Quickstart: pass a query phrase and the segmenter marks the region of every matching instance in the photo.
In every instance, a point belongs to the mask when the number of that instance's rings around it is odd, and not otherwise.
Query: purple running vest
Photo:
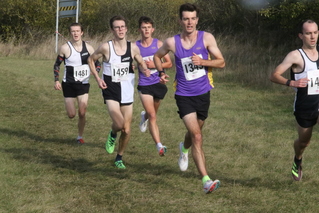
[[[175,94],[182,96],[196,96],[201,95],[208,92],[213,88],[211,84],[207,75],[208,68],[204,67],[206,74],[196,79],[192,80],[186,80],[183,69],[183,66],[181,60],[182,58],[191,57],[194,53],[198,55],[202,55],[202,58],[208,60],[208,52],[204,45],[203,39],[204,31],[198,31],[196,44],[192,48],[188,49],[183,48],[181,41],[180,34],[174,36],[175,42],[175,59],[176,69],[175,84],[176,90]]]
[[[151,61],[158,48],[158,39],[153,38],[152,44],[148,47],[143,47],[141,44],[141,40],[136,41],[136,45],[139,47],[141,55],[144,58],[151,58]],[[142,86],[146,86],[155,84],[160,82],[160,77],[159,79],[158,73],[156,69],[151,69],[151,73],[153,73],[150,77],[146,77],[144,74],[139,71],[139,81],[138,85]]]

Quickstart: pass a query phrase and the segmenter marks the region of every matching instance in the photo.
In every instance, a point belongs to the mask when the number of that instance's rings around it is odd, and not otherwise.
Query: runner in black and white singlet
[[[90,71],[87,62],[87,60],[90,55],[90,54],[87,49],[86,44],[83,40],[82,43],[82,49],[80,52],[75,49],[73,45],[69,40],[67,43],[70,49],[70,56],[66,58],[65,59],[65,65],[64,76],[62,82],[68,83],[89,84]]]
[[[294,142],[294,150],[295,154],[292,169],[292,176],[295,181],[300,181],[302,178],[302,156],[305,149],[310,143],[313,127],[318,122],[319,94],[319,85],[318,80],[313,80],[319,78],[319,59],[317,42],[318,38],[318,25],[312,20],[305,20],[300,23],[298,37],[303,41],[302,48],[290,52],[271,74],[270,80],[276,83],[292,87],[294,88],[296,92],[294,104],[294,113],[297,124],[298,137]],[[286,79],[283,75],[289,68],[291,71],[291,79]]]
[[[210,91],[212,88],[208,70],[210,68],[224,68],[225,62],[214,37],[211,33],[196,30],[198,22],[198,8],[193,4],[187,3],[180,6],[179,15],[182,28],[182,34],[168,38],[154,56],[154,60],[157,70],[162,71],[162,67],[161,58],[169,52],[173,52],[175,56],[176,71],[175,82],[176,88],[175,97],[179,115],[183,121],[187,130],[184,142],[179,143],[180,155],[178,162],[181,171],[186,171],[188,167],[188,149],[192,148],[192,155],[198,170],[202,178],[203,189],[205,193],[209,193],[215,190],[219,187],[220,181],[218,180],[212,181],[208,175],[205,162],[204,153],[202,147],[203,141],[202,128],[208,115],[208,111],[210,103]],[[166,73],[161,73],[161,82],[165,83],[169,77]]]
[[[300,126],[305,128],[310,127],[316,124],[317,123],[318,115],[319,97],[319,93],[316,95],[308,95],[308,87],[301,87],[299,88],[294,88],[296,92],[294,104],[294,112],[296,119]],[[301,55],[304,62],[304,67],[302,71],[300,72],[295,73],[293,69],[291,69],[291,80],[296,81],[300,79],[307,78],[307,74],[309,71],[318,70],[319,61],[318,60],[314,61],[311,60],[305,51],[301,48],[302,49],[298,49]],[[313,121],[310,122],[306,122],[309,118]],[[301,118],[305,116],[306,116],[307,120],[305,120]]]
[[[65,99],[65,107],[69,118],[74,118],[76,114],[75,99],[77,100],[79,109],[78,110],[79,121],[78,122],[78,133],[77,142],[81,144],[85,143],[82,137],[84,130],[86,120],[85,116],[88,102],[88,96],[90,84],[89,83],[90,71],[87,60],[88,58],[94,51],[93,47],[82,40],[83,30],[82,26],[78,23],[74,23],[70,25],[69,31],[72,37],[71,41],[69,41],[61,46],[58,56],[54,65],[55,86],[53,87],[57,90],[63,90],[63,94]],[[60,64],[64,61],[65,65],[64,74],[62,84],[59,81]],[[100,64],[97,60],[96,65],[97,72],[100,68]]]
[[[118,132],[121,132],[120,135],[117,155],[115,159],[115,165],[117,168],[124,169],[126,168],[122,160],[122,156],[129,141],[131,134],[131,125],[133,109],[134,85],[134,73],[132,67],[132,63],[133,59],[137,61],[141,70],[145,76],[149,76],[150,72],[143,60],[140,54],[138,47],[133,43],[126,41],[126,35],[127,31],[126,20],[121,16],[115,16],[110,19],[110,27],[114,37],[111,41],[104,43],[89,57],[88,61],[91,71],[99,86],[102,90],[104,102],[107,106],[108,112],[112,120],[112,125],[105,144],[105,148],[108,153],[113,153]],[[103,79],[101,79],[95,69],[94,62],[100,58],[103,58]]]
[[[149,127],[150,133],[156,145],[157,151],[160,156],[164,156],[167,151],[167,147],[162,144],[160,137],[159,128],[157,124],[157,112],[159,108],[161,100],[164,99],[167,92],[167,88],[165,84],[161,84],[160,81],[159,73],[155,67],[153,60],[154,55],[163,42],[151,36],[154,31],[153,21],[150,17],[142,16],[139,20],[139,31],[141,35],[141,40],[136,41],[136,44],[139,48],[142,56],[147,66],[151,71],[151,77],[146,77],[143,73],[139,71],[139,78],[138,87],[137,87],[141,101],[145,110],[141,112],[141,120],[139,124],[140,130],[141,132],[145,132],[149,121]],[[169,55],[165,55],[162,65],[163,69],[167,69],[172,67],[172,63]]]
[[[133,61],[131,53],[131,43],[127,40],[127,48],[125,54],[121,55],[117,55],[115,51],[114,46],[112,41],[108,41],[109,48],[110,52],[109,54],[110,58],[109,58],[108,62],[103,61],[103,78],[107,86],[107,89],[103,90],[102,89],[104,100],[113,100],[117,101],[122,105],[128,105],[133,103],[134,99],[134,86],[135,76],[134,72],[132,68],[132,63]]]

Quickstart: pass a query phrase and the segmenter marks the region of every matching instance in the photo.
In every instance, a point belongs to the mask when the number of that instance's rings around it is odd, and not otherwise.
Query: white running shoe
[[[206,181],[203,188],[205,193],[207,194],[212,192],[218,189],[220,184],[220,181],[219,180],[211,181],[213,180],[210,180]]]
[[[148,119],[145,120],[145,113],[146,115],[145,111],[142,111],[141,114],[141,120],[139,126],[141,132],[145,132],[147,129],[148,123]]]
[[[188,167],[188,153],[184,153],[182,152],[182,148],[184,144],[182,141],[179,145],[180,152],[179,161],[178,159],[178,164],[180,168],[181,171],[186,171]]]

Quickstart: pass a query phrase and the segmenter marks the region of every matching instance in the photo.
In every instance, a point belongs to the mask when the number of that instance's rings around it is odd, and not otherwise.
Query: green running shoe
[[[112,137],[111,134],[111,130],[110,133],[108,135],[107,142],[106,140],[105,147],[106,151],[110,154],[112,154],[114,151],[116,138]]]
[[[120,161],[115,161],[115,166],[120,169],[126,169],[125,165],[124,165],[122,160],[118,160]]]
[[[302,167],[301,165],[297,166],[297,165],[294,161],[292,168],[292,176],[295,181],[300,181],[302,178]]]

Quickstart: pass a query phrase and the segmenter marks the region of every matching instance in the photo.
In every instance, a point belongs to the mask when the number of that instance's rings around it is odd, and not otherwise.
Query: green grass
[[[137,95],[135,98],[131,140],[123,158],[127,167],[125,171],[114,169],[113,164],[115,154],[107,154],[104,148],[104,143],[111,123],[96,83],[92,77],[86,130],[84,137],[87,143],[81,146],[75,143],[77,119],[68,119],[64,109],[62,93],[53,89],[53,60],[37,60],[0,57],[0,212],[230,212],[316,212],[319,200],[316,196],[319,184],[318,153],[318,136],[316,127],[313,136],[313,142],[306,151],[304,157],[304,176],[302,182],[293,182],[290,174],[293,155],[292,143],[296,136],[294,120],[292,113],[293,93],[291,89],[280,86],[264,89],[233,82],[220,70],[215,71],[215,88],[211,94],[211,105],[208,118],[203,129],[207,168],[211,177],[221,181],[221,187],[214,193],[205,196],[202,190],[201,180],[192,159],[187,172],[180,172],[177,164],[178,154],[178,143],[183,140],[185,128],[178,116],[172,89],[173,74],[170,70],[171,80],[168,85],[169,91],[160,108],[158,121],[163,142],[168,148],[168,154],[162,158],[158,156],[150,134],[139,132],[138,125],[142,106]]]

